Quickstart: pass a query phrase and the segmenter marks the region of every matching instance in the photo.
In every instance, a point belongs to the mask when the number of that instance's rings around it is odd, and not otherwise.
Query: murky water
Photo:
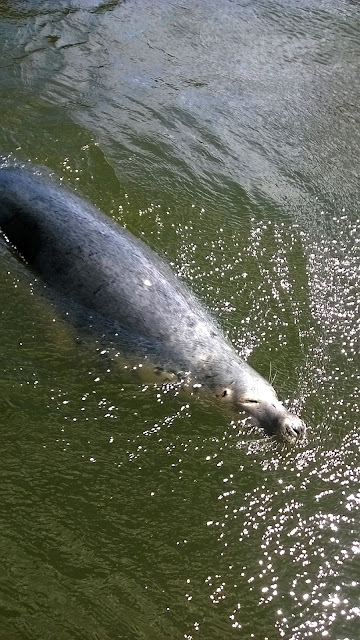
[[[104,350],[99,335],[88,336],[59,316],[56,308],[40,295],[32,274],[0,245],[0,408],[2,440],[1,489],[0,634],[3,639],[149,639],[172,638],[302,640],[306,638],[358,639],[360,622],[359,553],[359,338],[360,223],[359,218],[359,4],[348,0],[179,1],[141,0],[114,1],[10,2],[0,1],[0,149],[4,164],[14,159],[45,165],[161,253],[219,319],[236,347],[264,375],[272,378],[281,398],[305,418],[309,427],[306,441],[288,449],[273,443],[259,431],[197,395],[167,393],[141,378],[135,364]]]

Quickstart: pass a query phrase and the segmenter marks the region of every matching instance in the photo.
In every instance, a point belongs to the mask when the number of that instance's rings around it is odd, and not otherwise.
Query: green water
[[[45,166],[161,253],[219,320],[240,353],[265,376],[272,378],[280,397],[309,424],[306,441],[289,448],[274,444],[259,430],[198,395],[168,393],[140,376],[135,363],[104,349],[100,335],[85,335],[64,318],[40,292],[32,274],[0,244],[0,416],[2,437],[0,547],[0,638],[5,640],[226,639],[289,640],[320,638],[358,640],[360,623],[359,542],[359,299],[360,254],[359,245],[359,6],[349,0],[239,2],[135,0],[109,2],[0,1],[0,164],[17,161]]]

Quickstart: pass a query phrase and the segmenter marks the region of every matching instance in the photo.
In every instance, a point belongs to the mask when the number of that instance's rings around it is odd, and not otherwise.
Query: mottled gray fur
[[[223,401],[253,416],[268,433],[288,440],[304,434],[304,424],[299,418],[289,413],[279,401],[272,386],[240,358],[210,315],[191,292],[174,274],[166,263],[145,244],[90,204],[62,187],[21,168],[7,167],[0,170],[0,229],[35,272],[48,284],[76,302],[116,323],[141,339],[151,342],[154,350],[168,363],[180,370],[189,371],[197,382],[205,386]]]

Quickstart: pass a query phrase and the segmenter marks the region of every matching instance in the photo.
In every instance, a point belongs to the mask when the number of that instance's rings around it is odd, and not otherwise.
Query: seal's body
[[[165,262],[141,241],[90,204],[65,189],[22,169],[9,167],[0,170],[0,229],[35,272],[47,283],[76,302],[110,320],[145,341],[151,341],[153,350],[157,351],[165,361],[180,370],[189,371],[197,382],[207,387],[223,401],[253,416],[269,434],[290,440],[304,433],[304,424],[299,418],[289,413],[279,401],[272,386],[238,356],[217,325],[191,292],[174,274]]]

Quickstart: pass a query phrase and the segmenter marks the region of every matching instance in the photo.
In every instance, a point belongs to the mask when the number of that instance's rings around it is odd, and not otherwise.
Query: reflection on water
[[[3,638],[205,638],[301,639],[314,637],[356,640],[359,626],[359,337],[359,321],[358,108],[360,88],[357,70],[359,17],[357,4],[349,1],[190,2],[65,0],[61,2],[2,2],[0,8],[0,146],[4,163],[14,158],[46,165],[162,254],[216,315],[238,349],[264,375],[271,379],[288,406],[302,413],[309,425],[307,441],[285,449],[197,394],[171,392],[141,378],[136,364],[104,346],[100,335],[84,335],[58,315],[57,309],[37,294],[32,275],[0,243],[0,362],[2,435],[0,629]]]

